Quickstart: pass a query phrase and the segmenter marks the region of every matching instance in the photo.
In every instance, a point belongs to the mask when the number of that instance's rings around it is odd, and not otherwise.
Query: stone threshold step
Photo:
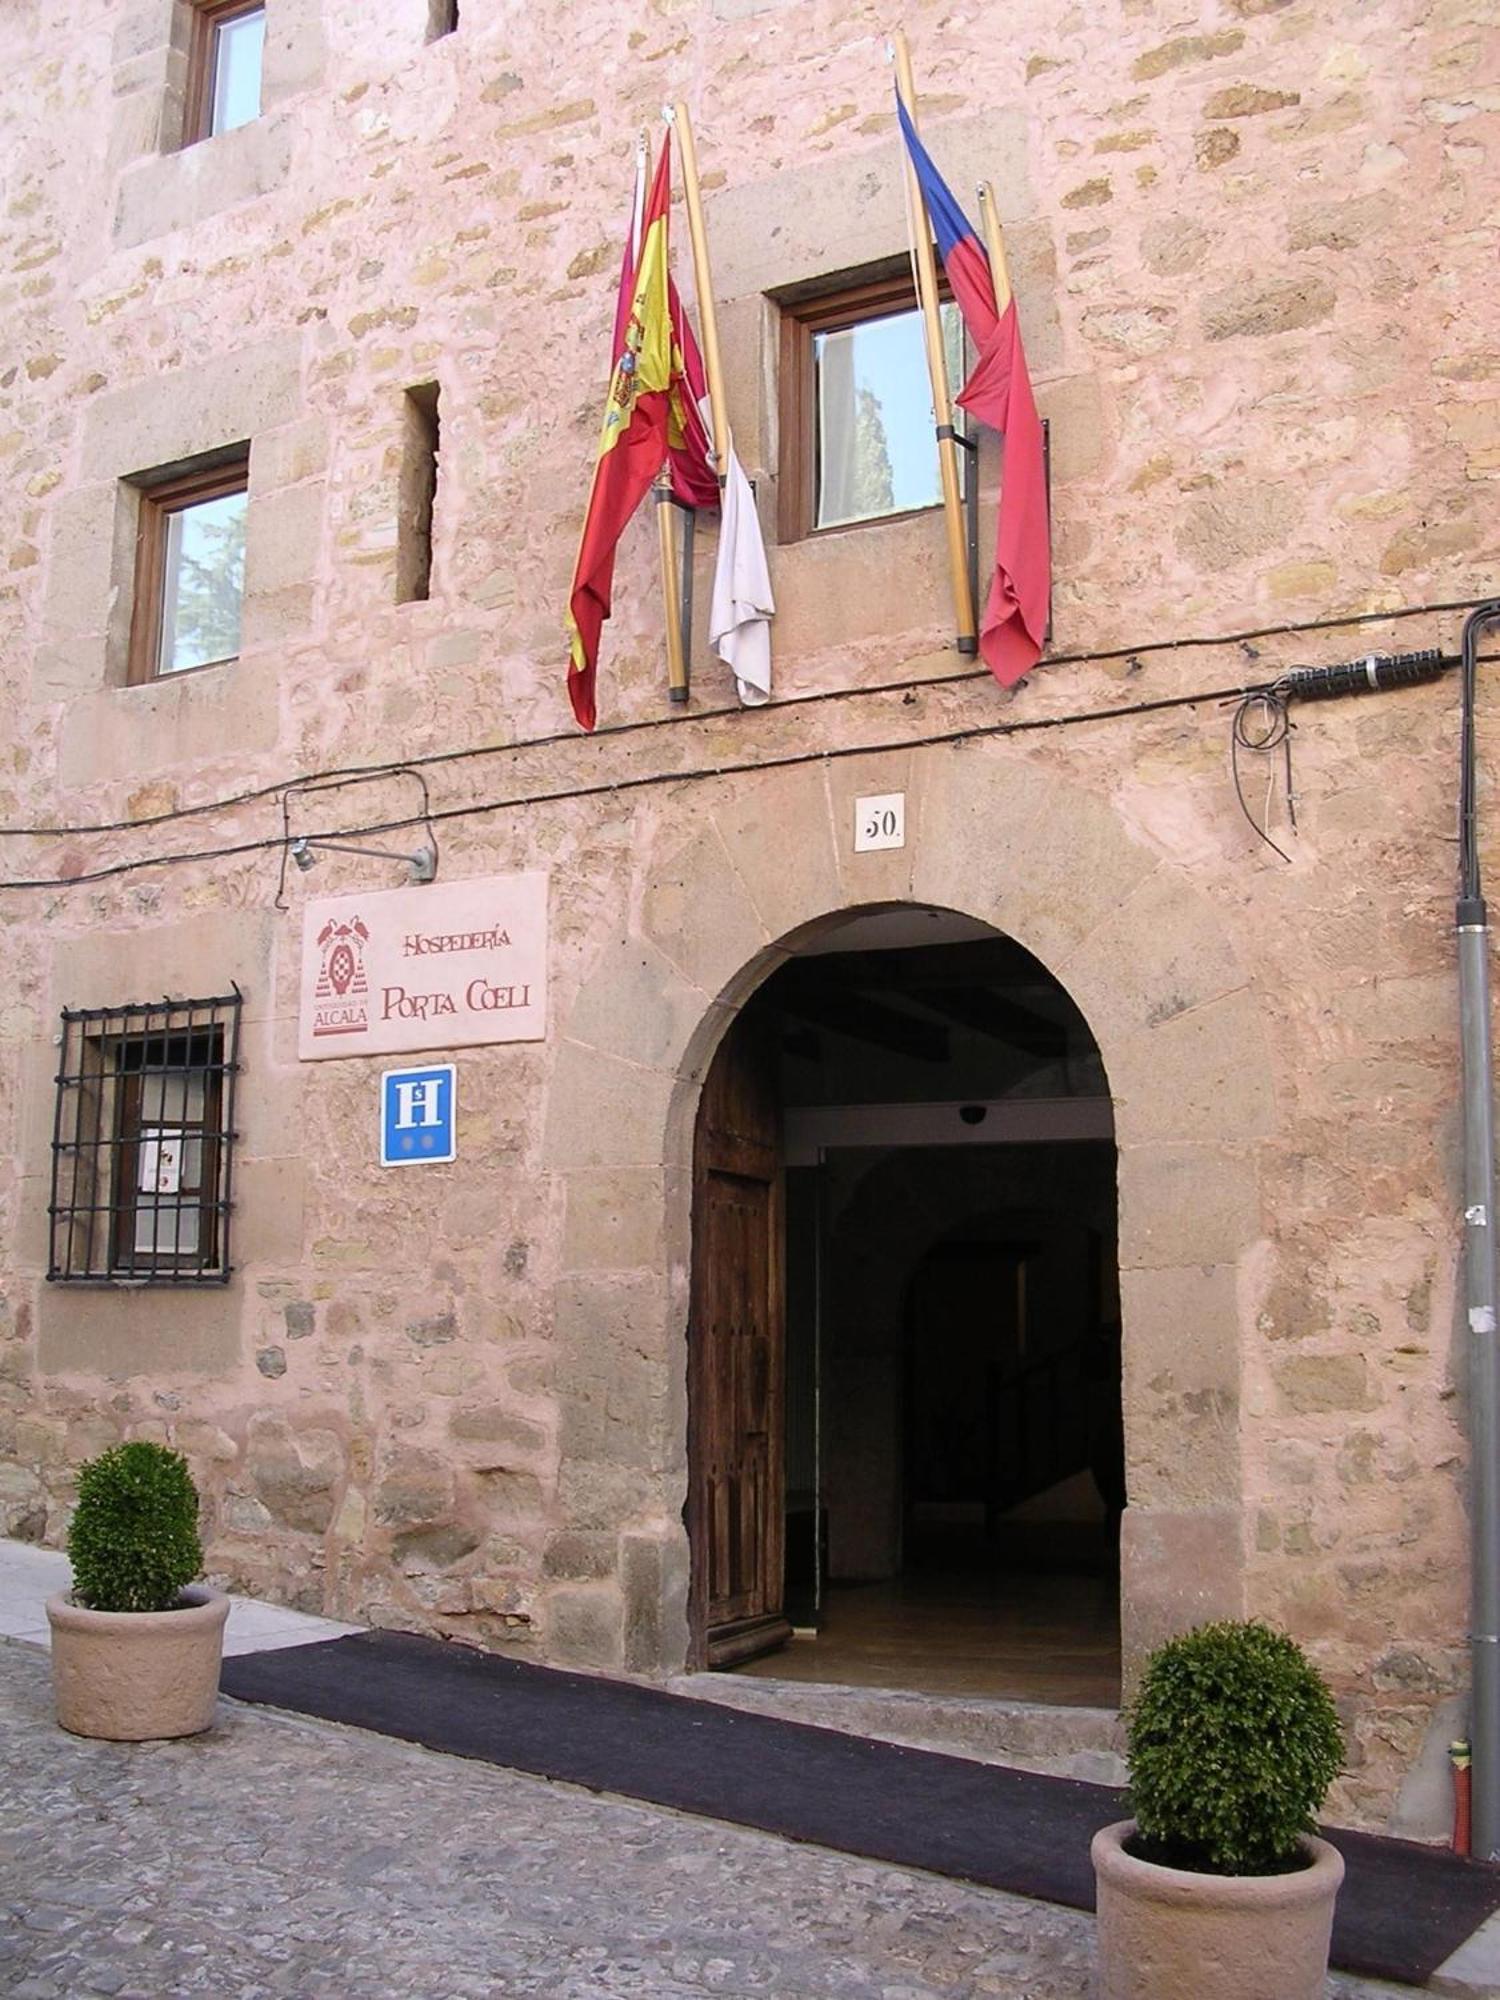
[[[979,1761],[1107,1785],[1124,1785],[1123,1729],[1116,1709],[1037,1704],[998,1698],[946,1695],[706,1672],[672,1676],[664,1683],[671,1693],[915,1748],[963,1756]]]

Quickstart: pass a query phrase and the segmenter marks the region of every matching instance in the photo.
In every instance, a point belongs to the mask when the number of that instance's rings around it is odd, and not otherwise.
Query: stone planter
[[[1098,2000],[1203,2000],[1206,1994],[1236,2000],[1323,2000],[1334,1902],[1345,1871],[1342,1856],[1326,1842],[1309,1836],[1302,1845],[1312,1857],[1311,1866],[1287,1875],[1246,1877],[1216,1876],[1160,1866],[1126,1853],[1123,1843],[1135,1833],[1134,1820],[1102,1828],[1090,1846],[1097,1884]]]
[[[211,1727],[218,1689],[223,1633],[230,1602],[223,1594],[201,1587],[183,1591],[181,1607],[165,1612],[102,1612],[75,1605],[67,1592],[49,1598],[46,1608],[51,1629],[54,1695],[58,1722],[71,1733],[110,1740],[131,1741],[179,1737],[201,1732]]]

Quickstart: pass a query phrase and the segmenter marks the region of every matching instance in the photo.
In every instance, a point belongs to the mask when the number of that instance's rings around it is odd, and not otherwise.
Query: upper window
[[[260,117],[261,91],[266,9],[260,0],[199,0],[194,9],[185,136],[186,144],[228,131]]]
[[[813,532],[896,515],[941,504],[941,486],[923,327],[908,278],[866,284],[783,309],[781,529],[783,540],[794,540]],[[963,378],[963,328],[956,306],[946,301],[941,309],[950,380],[956,388]]]
[[[224,1282],[229,1276],[230,1169],[241,996],[237,993],[210,1000],[64,1012],[54,1131],[49,1278],[54,1281]]]
[[[128,678],[134,683],[231,660],[240,652],[248,465],[248,454],[239,450],[233,458],[167,481],[146,484],[141,494]]]

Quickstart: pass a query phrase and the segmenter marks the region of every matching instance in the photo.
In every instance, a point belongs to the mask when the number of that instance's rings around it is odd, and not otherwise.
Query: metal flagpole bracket
[[[682,516],[681,604],[682,648],[686,673],[690,678],[694,581],[693,566],[696,524],[696,509],[675,501]],[[673,689],[672,700],[685,704],[689,697],[689,685],[686,680],[680,694]]]
[[[682,518],[680,539],[673,544],[674,567],[678,594],[676,610],[676,657],[680,662],[680,679],[674,670],[669,685],[669,701],[674,705],[684,705],[690,700],[690,673],[693,597],[693,560],[696,524],[696,509],[679,500],[666,481],[659,481],[651,490],[657,507],[673,507]],[[665,533],[676,535],[676,524],[669,521]],[[669,665],[674,652],[669,636]]]
[[[979,582],[979,474],[979,434],[961,431],[951,424],[936,425],[936,436],[940,445],[947,438],[964,454],[962,489],[965,521],[970,599],[977,628],[980,605]],[[972,657],[978,653],[978,638],[959,636],[956,648],[961,654]]]
[[[1043,639],[1044,650],[1053,642],[1053,567],[1051,558],[1052,506],[1051,418],[1041,417],[1043,445],[1044,493],[1045,498],[1049,563],[1047,621]]]

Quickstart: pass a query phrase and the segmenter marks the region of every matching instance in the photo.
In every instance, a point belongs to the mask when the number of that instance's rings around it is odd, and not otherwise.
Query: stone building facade
[[[994,180],[1052,459],[1055,660],[1009,695],[953,651],[941,528],[932,512],[778,542],[779,324],[789,299],[907,252],[882,13],[826,0],[654,0],[640,8],[463,0],[453,28],[424,0],[268,0],[261,116],[186,145],[187,0],[21,1],[0,12],[4,346],[0,362],[0,1526],[57,1540],[79,1460],[127,1434],[168,1438],[193,1460],[214,1573],[287,1603],[600,1667],[673,1670],[690,1654],[687,1369],[694,1125],[704,1075],[731,1021],[768,975],[853,912],[949,912],[1024,945],[1081,1010],[1107,1074],[1117,1160],[1125,1445],[1124,1658],[1201,1615],[1250,1612],[1281,1620],[1315,1652],[1351,1720],[1345,1815],[1412,1825],[1412,1784],[1462,1719],[1466,1666],[1465,1354],[1457,1306],[1456,998],[1451,937],[1457,695],[1452,681],[1295,714],[1296,829],[1271,853],[1236,804],[1220,690],[1376,650],[1455,645],[1462,606],[1495,587],[1500,420],[1495,208],[1500,62],[1486,0],[1219,0],[907,10],[927,139],[956,190]],[[570,727],[561,621],[597,428],[634,134],[668,95],[694,107],[737,448],[757,482],[778,601],[773,704],[745,712],[699,634],[688,708],[666,704],[651,510],[624,539],[595,740]],[[546,1036],[462,1051],[456,1161],[394,1175],[375,1156],[376,1060],[297,1058],[305,896],[394,888],[399,869],[331,853],[278,894],[288,830],[348,833],[409,818],[413,762],[441,813],[441,881],[547,873]],[[60,1012],[241,992],[233,1272],[211,1288],[48,1281]],[[127,678],[141,480],[249,440],[247,534],[239,656],[193,674]],[[410,388],[436,382],[442,400],[430,591],[398,602]],[[855,852],[854,800],[904,794],[905,846]],[[360,767],[378,775],[287,806],[288,779]],[[999,458],[981,458],[987,528]]]

